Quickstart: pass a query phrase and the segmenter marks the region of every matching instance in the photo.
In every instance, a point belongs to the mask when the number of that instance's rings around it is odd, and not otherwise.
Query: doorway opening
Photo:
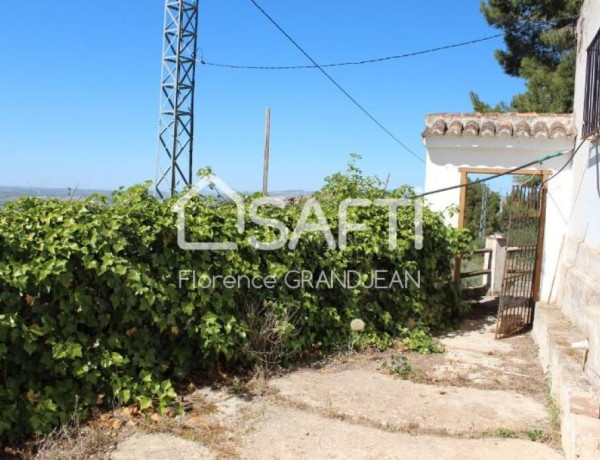
[[[459,226],[469,229],[475,240],[476,248],[472,256],[457,261],[456,273],[465,297],[472,300],[485,298],[487,302],[497,302],[497,317],[496,338],[502,338],[528,329],[533,323],[534,306],[539,294],[543,245],[546,189],[544,180],[549,175],[547,171],[523,170],[485,182],[477,183],[479,179],[507,171],[502,169],[476,168],[461,168],[461,184],[473,184],[461,188]]]

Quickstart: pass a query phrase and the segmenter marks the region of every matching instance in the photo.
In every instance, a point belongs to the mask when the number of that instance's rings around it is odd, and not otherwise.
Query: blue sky
[[[0,14],[0,58],[3,70],[0,74],[0,185],[110,189],[154,178],[164,0],[35,0],[19,5],[19,14]],[[231,186],[240,190],[258,190],[261,185],[265,106],[272,107],[270,190],[319,189],[325,176],[344,168],[351,151],[361,155],[364,172],[384,177],[391,172],[390,186],[407,183],[422,186],[425,166],[410,156],[358,110],[316,70],[280,71],[227,70],[197,65],[195,169],[208,165]],[[292,1],[262,0],[261,4],[319,63],[352,60],[404,53],[469,40],[498,33],[486,24],[476,0],[445,1],[351,0]],[[522,81],[504,75],[493,56],[493,50],[503,45],[501,38],[466,47],[384,63],[330,69],[330,74],[391,131],[414,151],[424,156],[421,136],[426,112],[471,112],[468,91],[474,90],[491,103],[507,99],[524,88]],[[305,58],[246,0],[200,0],[199,44],[207,61],[246,64],[307,64]]]

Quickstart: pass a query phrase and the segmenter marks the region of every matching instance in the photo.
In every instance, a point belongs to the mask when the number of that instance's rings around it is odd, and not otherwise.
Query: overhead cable
[[[491,180],[503,176],[508,175],[536,164],[541,164],[548,160],[564,155],[564,152],[557,152],[513,168],[511,168],[503,172],[491,175],[474,181],[430,191],[415,196],[412,198],[419,198],[430,195],[470,186],[471,186]]]
[[[288,70],[309,69],[335,67],[360,65],[401,59],[421,55],[438,52],[444,50],[466,46],[494,39],[503,36],[503,33],[493,35],[463,42],[446,45],[428,49],[411,52],[398,55],[394,55],[354,61],[332,63],[315,65],[244,65],[208,62],[203,57],[198,61],[203,65],[226,68],[236,69],[259,70]]]
[[[422,157],[417,154],[401,141],[368,111],[352,96],[326,71],[285,31],[255,0],[249,0],[276,28],[277,28],[325,77],[370,119],[391,138],[414,157],[423,163],[425,163]]]
[[[557,177],[560,173],[564,171],[567,166],[572,162],[575,156],[580,149],[584,143],[591,135],[590,133],[590,136],[584,137],[573,151],[569,158],[558,171],[548,178],[546,180],[542,181],[542,185]]]

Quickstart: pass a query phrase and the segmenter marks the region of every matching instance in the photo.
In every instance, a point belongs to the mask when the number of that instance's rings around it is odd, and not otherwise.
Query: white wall
[[[592,304],[600,306],[600,296],[596,273],[600,273],[600,194],[597,183],[597,165],[600,160],[600,141],[593,139],[585,142],[570,165],[559,175],[548,183],[548,193],[541,289],[541,300],[559,303],[567,315],[575,322],[582,313],[577,308]],[[460,184],[459,167],[509,168],[517,166],[557,150],[568,150],[579,144],[582,135],[583,115],[585,99],[587,48],[600,29],[600,0],[584,0],[577,29],[578,41],[574,112],[576,140],[501,136],[449,135],[428,135],[424,140],[427,151],[425,191]],[[431,208],[442,211],[459,203],[460,191],[454,190],[428,197]],[[561,157],[535,168],[555,171],[563,165],[567,158]],[[447,218],[449,223],[458,225],[458,214]]]
[[[569,150],[573,148],[573,140],[565,139],[515,138],[501,136],[491,137],[469,136],[427,136],[424,141],[427,148],[425,192],[461,183],[459,167],[497,168],[513,168],[555,152]],[[548,183],[548,192],[542,273],[541,298],[548,299],[555,276],[559,251],[568,221],[571,189],[570,172],[565,171]],[[426,197],[432,209],[444,212],[448,207],[459,203],[460,189],[436,194]],[[562,156],[526,169],[557,171],[564,163],[568,157]],[[448,224],[458,225],[458,214],[451,217],[447,215]]]
[[[582,332],[590,341],[590,356],[585,371],[595,381],[600,381],[600,273],[600,191],[597,182],[600,142],[597,137],[584,143],[570,165],[548,183],[548,192],[540,300],[558,304],[562,311]],[[574,117],[575,140],[493,135],[482,136],[460,131],[463,135],[450,135],[452,126],[447,123],[447,129],[426,129],[424,141],[428,151],[426,165],[426,191],[460,184],[459,167],[511,168],[559,150],[569,150],[579,143],[582,136],[583,114],[585,98],[587,48],[600,29],[600,0],[584,0],[578,25],[578,41]],[[429,196],[428,200],[432,208],[441,211],[459,203],[460,190],[446,192]],[[535,168],[556,172],[568,158],[563,156]],[[457,114],[437,114],[428,120],[433,122],[438,115],[449,120],[481,116]],[[458,215],[446,217],[449,223],[458,225]]]
[[[565,170],[571,180],[569,186],[566,230],[561,247],[561,254],[557,269],[556,282],[553,286],[550,298],[590,341],[590,355],[584,370],[593,382],[600,382],[600,286],[598,282],[600,275],[600,192],[597,188],[597,164],[599,160],[598,138],[585,141],[576,155],[569,170]],[[581,143],[586,86],[586,74],[587,48],[600,29],[600,0],[584,0],[577,29],[578,41],[574,111],[577,136],[576,146]]]
[[[566,229],[560,249],[560,257],[557,265],[556,280],[551,286],[550,301],[558,304],[567,317],[583,331],[595,346],[600,345],[600,286],[598,282],[600,275],[600,193],[597,182],[597,164],[600,159],[598,153],[600,149],[597,137],[586,141],[575,155],[571,166],[564,172],[570,179],[566,216]],[[581,144],[586,83],[587,48],[600,29],[600,0],[585,0],[581,12],[577,30],[578,43],[574,110],[577,138],[576,145]],[[587,370],[600,379],[600,355],[597,353]]]
[[[600,245],[600,199],[596,186],[596,164],[599,160],[598,154],[600,150],[597,139],[595,142],[587,141],[574,158],[572,169],[573,178],[571,196],[572,215],[568,225],[568,234],[572,237],[594,246]],[[586,64],[587,55],[586,50],[600,28],[600,0],[586,0],[582,8],[578,28],[578,46],[574,113],[578,138],[581,138],[582,131],[585,90]]]

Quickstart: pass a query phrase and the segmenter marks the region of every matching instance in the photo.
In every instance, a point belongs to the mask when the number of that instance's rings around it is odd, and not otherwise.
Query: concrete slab
[[[255,430],[242,440],[241,458],[248,459],[343,459],[349,458],[376,459],[470,460],[497,460],[520,459],[557,460],[563,458],[558,452],[543,444],[523,440],[490,438],[480,439],[464,439],[448,437],[426,436],[415,436],[405,433],[394,433],[332,419],[286,407],[270,406],[256,424]]]
[[[374,425],[427,433],[439,433],[469,435],[486,433],[499,428],[520,431],[546,426],[549,420],[544,404],[526,395],[506,391],[419,384],[395,378],[376,372],[360,370],[346,370],[327,374],[316,371],[296,371],[270,382],[271,387],[279,391],[280,396],[293,403],[299,403],[329,413],[368,422]]]
[[[177,460],[184,459],[189,460],[206,459],[210,459],[214,458],[209,449],[201,444],[170,435],[161,433],[162,434],[137,434],[120,443],[117,448],[109,457],[113,460]]]
[[[498,341],[494,339],[495,319],[486,309],[478,311],[457,330],[440,338],[447,350],[445,354],[421,355],[403,349],[400,344],[394,349],[382,352],[372,350],[338,357],[277,377],[248,384],[249,393],[241,393],[226,387],[198,389],[184,397],[189,413],[173,421],[179,429],[175,431],[166,427],[165,432],[203,442],[196,443],[169,435],[147,435],[131,438],[120,444],[112,457],[117,460],[151,458],[270,458],[351,458],[485,459],[560,459],[562,454],[551,447],[558,435],[550,423],[546,400],[547,386],[536,356],[537,352],[528,333]],[[414,370],[408,381],[390,374],[390,365],[399,354],[404,355]],[[571,397],[573,410],[579,413],[590,412],[589,401],[576,392]],[[589,449],[595,438],[591,435],[575,439],[578,447]],[[543,434],[538,442],[529,441],[527,436],[534,429]],[[499,438],[498,434],[520,437],[516,439]],[[572,421],[587,422],[577,416]]]
[[[529,334],[514,335],[500,340],[495,339],[497,299],[488,297],[473,307],[473,316],[462,322],[460,328],[439,337],[440,342],[445,346],[447,352],[442,355],[421,357],[417,356],[408,356],[410,363],[427,377],[430,382],[450,385],[471,386],[482,389],[503,389],[536,396],[544,403],[547,384],[541,367],[538,363],[537,350]]]

